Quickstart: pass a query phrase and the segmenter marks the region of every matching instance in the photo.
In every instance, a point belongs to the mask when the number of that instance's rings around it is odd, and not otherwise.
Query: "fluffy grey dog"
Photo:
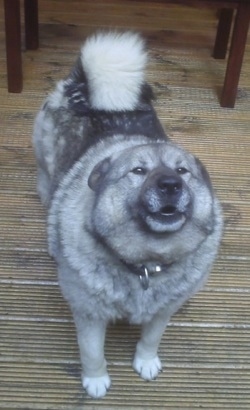
[[[42,202],[49,208],[48,227],[49,252],[57,262],[61,289],[71,308],[77,330],[83,373],[83,386],[91,397],[103,397],[110,385],[104,354],[104,344],[106,327],[111,320],[125,318],[131,323],[142,325],[141,337],[137,344],[132,366],[144,380],[155,379],[162,367],[157,352],[161,338],[171,316],[186,301],[203,286],[217,253],[222,229],[222,219],[220,206],[214,194],[208,174],[199,160],[168,140],[151,104],[152,92],[144,77],[144,69],[147,58],[143,41],[136,33],[97,33],[88,39],[83,46],[77,63],[68,77],[57,84],[55,91],[48,96],[35,121],[34,134],[34,144],[38,166],[38,189]]]

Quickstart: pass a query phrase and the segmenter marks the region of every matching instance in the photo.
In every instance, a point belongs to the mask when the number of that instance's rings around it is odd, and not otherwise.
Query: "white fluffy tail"
[[[100,110],[113,111],[133,110],[137,105],[142,85],[144,81],[144,70],[147,59],[147,55],[144,42],[140,36],[131,32],[119,33],[113,32],[103,33],[101,32],[87,39],[81,50],[81,62],[88,81],[90,103],[92,107]]]

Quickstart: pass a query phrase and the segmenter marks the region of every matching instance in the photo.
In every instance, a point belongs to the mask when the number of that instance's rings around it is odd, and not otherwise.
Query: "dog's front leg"
[[[104,348],[106,328],[106,323],[101,321],[93,321],[76,317],[75,316],[75,321],[77,329],[77,335],[80,352],[82,368],[82,383],[87,392],[92,397],[97,398],[104,397],[111,384],[109,376],[107,372],[106,361],[104,355]]]
[[[137,342],[136,350],[133,362],[133,368],[143,379],[148,380],[152,380],[156,378],[161,370],[162,369],[160,360],[157,354],[158,349],[161,339],[169,320],[169,315],[159,314],[153,317],[150,321],[142,325],[141,337],[138,343]]]

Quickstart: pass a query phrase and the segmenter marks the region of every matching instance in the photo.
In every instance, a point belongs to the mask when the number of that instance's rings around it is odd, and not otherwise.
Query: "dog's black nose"
[[[162,193],[166,195],[176,196],[181,192],[182,188],[182,181],[180,177],[179,176],[171,175],[162,175],[158,178],[157,182],[157,186],[161,192]]]

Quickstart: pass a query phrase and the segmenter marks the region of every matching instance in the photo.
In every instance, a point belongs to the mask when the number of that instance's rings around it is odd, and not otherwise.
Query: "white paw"
[[[108,374],[103,375],[105,376],[95,377],[83,377],[82,383],[84,388],[86,389],[88,395],[94,398],[100,398],[106,395],[107,391],[110,387],[111,385],[111,381]]]
[[[133,367],[136,372],[144,379],[149,381],[155,379],[158,375],[162,368],[160,360],[158,356],[152,359],[143,359],[135,355],[133,363]]]

